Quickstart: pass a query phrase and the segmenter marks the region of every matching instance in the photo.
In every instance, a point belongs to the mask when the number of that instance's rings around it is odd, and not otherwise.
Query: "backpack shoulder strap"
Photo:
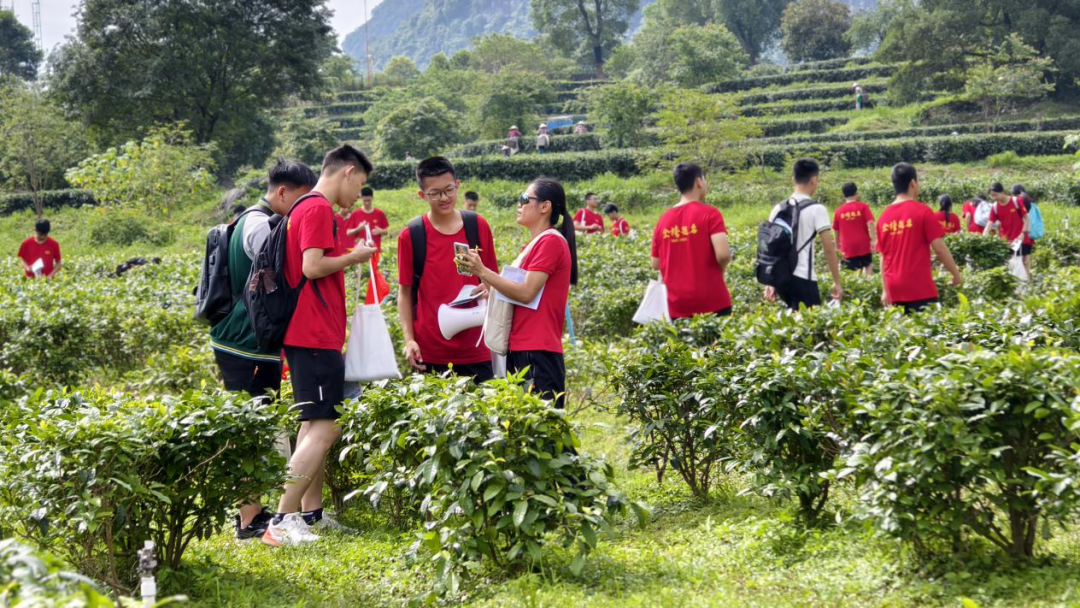
[[[412,252],[413,280],[412,285],[412,301],[414,318],[417,313],[418,295],[426,258],[426,229],[423,214],[407,223],[407,228],[410,237]]]
[[[461,211],[461,215],[463,223],[467,241],[470,247],[475,249],[480,245],[478,216],[475,212],[469,211]]]

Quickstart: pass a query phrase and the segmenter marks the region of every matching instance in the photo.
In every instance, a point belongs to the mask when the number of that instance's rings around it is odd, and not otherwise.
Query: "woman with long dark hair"
[[[523,283],[516,283],[488,269],[474,251],[466,255],[465,266],[487,286],[510,299],[529,306],[515,306],[509,341],[507,369],[511,374],[527,369],[526,378],[537,392],[556,401],[557,407],[563,407],[565,389],[565,366],[563,357],[562,338],[565,326],[565,313],[570,286],[577,284],[578,272],[574,222],[568,210],[563,186],[555,179],[539,178],[532,182],[519,201],[517,223],[529,230],[531,240],[526,253],[517,266],[526,273]]]
[[[961,225],[959,216],[951,213],[952,203],[951,195],[943,194],[939,199],[939,212],[935,213],[935,217],[944,230],[946,235],[961,232]]]

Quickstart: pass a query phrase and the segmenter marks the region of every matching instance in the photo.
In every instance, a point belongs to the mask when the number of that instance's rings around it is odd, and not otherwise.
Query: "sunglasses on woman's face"
[[[527,194],[522,194],[519,199],[518,203],[519,207],[523,207],[527,205],[532,201],[538,201],[541,200],[537,197],[531,196]]]

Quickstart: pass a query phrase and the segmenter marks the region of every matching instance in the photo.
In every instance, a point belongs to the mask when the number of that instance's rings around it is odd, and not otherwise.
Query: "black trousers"
[[[558,353],[546,351],[521,351],[507,353],[507,373],[517,373],[527,369],[525,376],[526,381],[530,383],[533,390],[545,399],[553,400],[558,409],[563,409],[565,405],[566,377],[564,357],[562,353]]]
[[[795,277],[791,277],[783,287],[777,289],[777,295],[785,304],[789,308],[796,311],[800,309],[800,304],[804,305],[808,308],[821,305],[822,301],[819,287],[817,282]]]

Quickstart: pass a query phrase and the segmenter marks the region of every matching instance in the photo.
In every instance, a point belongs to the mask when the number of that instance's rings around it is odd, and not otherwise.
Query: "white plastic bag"
[[[633,317],[633,322],[644,325],[655,322],[663,322],[667,323],[671,322],[668,306],[668,297],[666,285],[661,280],[650,280],[643,299]]]
[[[1021,251],[1022,243],[1021,239],[1016,239],[1012,244],[1013,254],[1009,260],[1007,267],[1009,272],[1016,277],[1022,282],[1027,282],[1029,279],[1029,275],[1023,263]]]
[[[397,365],[395,349],[380,304],[360,305],[358,292],[358,304],[355,309],[345,356],[345,380],[353,382],[372,382],[380,380],[402,378]],[[369,269],[372,288],[375,292],[375,302],[379,302],[373,264],[369,261]]]

